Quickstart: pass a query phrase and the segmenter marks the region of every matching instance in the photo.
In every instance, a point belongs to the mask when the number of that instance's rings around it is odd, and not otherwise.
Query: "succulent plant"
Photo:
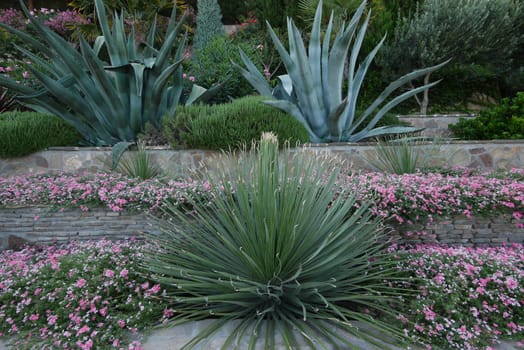
[[[114,15],[111,29],[102,0],[95,0],[95,6],[102,34],[91,47],[80,34],[80,52],[31,15],[25,5],[21,2],[22,9],[36,29],[36,38],[0,22],[0,27],[7,30],[32,47],[33,53],[21,47],[17,48],[28,58],[42,68],[27,67],[44,88],[39,90],[20,84],[6,77],[0,77],[0,85],[5,87],[16,93],[20,102],[31,109],[56,115],[65,120],[77,129],[84,138],[86,144],[104,146],[114,145],[120,142],[135,142],[137,134],[144,129],[147,122],[159,128],[161,117],[174,115],[182,90],[182,68],[181,64],[185,43],[185,35],[179,40],[185,16],[177,23],[175,19],[176,15],[174,6],[164,42],[159,49],[154,49],[155,23],[154,21],[144,43],[137,42],[133,27],[126,35],[123,13]],[[109,63],[104,62],[98,55],[105,45],[109,58]],[[173,49],[177,47],[173,56]]]
[[[260,94],[274,99],[264,102],[290,113],[305,126],[313,143],[328,142],[356,142],[361,140],[386,134],[412,132],[418,130],[410,127],[389,126],[375,128],[378,121],[390,110],[403,101],[436,84],[437,82],[427,84],[400,94],[388,102],[384,103],[391,94],[403,85],[443,66],[446,62],[432,67],[421,69],[405,75],[390,84],[361,115],[356,114],[358,96],[368,69],[384,41],[385,36],[357,67],[357,61],[371,14],[370,11],[362,23],[361,19],[365,9],[366,1],[362,2],[347,26],[342,25],[331,46],[333,26],[333,15],[332,13],[321,44],[322,1],[320,1],[315,16],[307,51],[301,34],[290,17],[287,22],[289,45],[289,53],[268,22],[269,32],[288,73],[278,77],[278,86],[273,89],[265,78],[245,53],[241,51],[241,56],[244,66],[236,65],[243,75]],[[344,69],[349,57],[347,93],[343,94]],[[368,116],[373,116],[365,128],[358,129]]]

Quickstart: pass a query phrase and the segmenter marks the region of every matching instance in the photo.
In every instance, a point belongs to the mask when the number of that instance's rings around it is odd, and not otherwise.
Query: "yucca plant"
[[[276,136],[267,135],[247,153],[241,153],[237,157],[225,156],[228,166],[204,175],[210,180],[214,199],[211,203],[192,202],[191,212],[168,205],[164,211],[168,220],[158,221],[164,233],[150,237],[157,248],[147,253],[143,265],[148,276],[161,283],[176,312],[172,325],[213,317],[214,321],[183,348],[191,349],[230,321],[236,321],[221,349],[275,348],[276,338],[280,333],[285,348],[295,348],[301,340],[311,348],[358,348],[362,341],[342,335],[346,332],[374,344],[378,341],[368,332],[377,331],[401,341],[404,334],[394,324],[383,321],[388,317],[396,317],[392,307],[406,291],[389,287],[387,283],[397,278],[395,263],[385,249],[388,241],[378,220],[372,219],[368,204],[357,206],[354,194],[337,191],[338,164],[308,156],[308,152],[300,152],[291,157],[289,147],[280,156]],[[388,348],[383,342],[379,348]],[[356,328],[355,323],[366,326]]]
[[[389,85],[361,115],[356,115],[357,101],[360,90],[368,69],[385,39],[385,36],[357,67],[357,60],[371,15],[371,10],[358,29],[367,1],[361,3],[347,26],[343,25],[330,46],[333,27],[333,12],[321,43],[322,0],[317,7],[307,51],[298,28],[289,17],[287,22],[289,46],[288,52],[268,22],[269,32],[285,66],[288,74],[279,77],[278,86],[273,90],[267,80],[247,56],[241,51],[241,57],[245,67],[238,66],[243,75],[260,94],[274,99],[265,102],[291,114],[307,128],[311,142],[356,142],[360,140],[387,134],[414,132],[416,128],[391,126],[374,128],[378,121],[393,107],[417,93],[429,88],[438,82],[430,83],[400,94],[388,102],[384,103],[391,94],[403,85],[443,66],[446,62],[435,66],[415,71],[405,75]],[[353,43],[349,57],[347,84],[347,93],[343,96],[344,71],[351,43]],[[362,130],[356,131],[368,116],[374,116]]]
[[[129,150],[120,157],[115,168],[112,169],[132,178],[138,178],[142,180],[150,179],[160,175],[162,170],[155,164],[147,150],[145,144],[142,142],[137,142],[136,146],[136,150],[130,151]]]
[[[177,24],[174,6],[165,40],[159,49],[154,49],[155,22],[152,24],[145,43],[138,43],[132,27],[128,36],[125,31],[124,14],[115,13],[111,30],[102,0],[95,0],[95,7],[103,35],[97,39],[92,48],[80,34],[80,52],[30,14],[25,5],[21,2],[22,9],[36,29],[36,37],[0,23],[0,27],[5,29],[32,47],[37,54],[22,48],[18,48],[25,56],[42,69],[38,70],[29,65],[31,72],[43,87],[41,91],[18,83],[6,77],[0,77],[0,85],[4,86],[17,94],[18,98],[24,105],[37,111],[49,113],[59,116],[77,129],[85,139],[85,143],[92,145],[113,145],[121,141],[134,142],[137,134],[142,130],[147,122],[159,128],[161,117],[174,115],[182,90],[182,70],[181,63],[185,42],[185,36],[179,41],[179,37],[185,16]],[[110,63],[103,62],[98,55],[104,45],[109,57]],[[172,56],[174,46],[178,47]]]
[[[439,140],[435,138],[430,138],[419,136],[406,136],[398,138],[392,137],[381,138],[377,139],[377,144],[375,150],[372,155],[368,157],[368,162],[377,170],[388,173],[401,174],[412,174],[426,169],[429,164],[435,161],[435,157],[439,154],[440,146]]]

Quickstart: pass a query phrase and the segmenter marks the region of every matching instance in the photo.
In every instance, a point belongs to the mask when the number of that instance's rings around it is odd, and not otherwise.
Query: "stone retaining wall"
[[[399,121],[407,123],[418,128],[424,128],[421,134],[424,136],[435,137],[442,137],[446,138],[453,137],[453,133],[449,130],[448,126],[451,124],[455,124],[459,122],[460,118],[469,119],[473,119],[477,117],[472,114],[457,114],[441,115],[438,114],[434,115],[408,115],[398,116]]]
[[[25,208],[16,208],[0,209],[0,249],[15,249],[27,242],[33,243],[37,242],[46,243],[58,241],[97,239],[103,237],[111,239],[120,239],[128,237],[139,237],[146,233],[159,234],[159,230],[150,219],[143,214],[122,212],[118,213],[105,209],[100,208],[83,211],[79,209],[67,209],[63,211],[58,211],[43,207],[27,207]],[[514,219],[509,215],[500,215],[492,218],[473,217],[468,219],[464,217],[441,218],[434,222],[423,225],[412,226],[404,225],[391,225],[393,229],[391,235],[403,237],[404,242],[413,243],[433,243],[458,244],[468,246],[480,246],[487,245],[492,246],[515,243],[524,243],[524,228],[517,228]],[[417,232],[426,231],[426,235],[420,236],[410,235],[410,231]]]
[[[144,214],[121,212],[113,212],[107,209],[97,208],[84,211],[77,209],[66,209],[62,211],[45,207],[28,207],[24,208],[14,208],[0,209],[0,250],[10,248],[17,248],[27,242],[32,243],[36,242],[47,243],[58,241],[99,239],[104,237],[110,239],[120,239],[132,237],[139,237],[146,233],[158,233],[158,230]]]
[[[494,168],[524,168],[524,141],[446,141],[439,146],[437,154],[431,156],[430,166],[455,166],[477,168],[484,170],[490,170]],[[8,159],[0,159],[0,177],[4,177],[30,173],[39,173],[63,171],[68,172],[95,172],[105,168],[110,156],[110,148],[88,148],[68,147],[70,148],[53,148],[20,158]],[[175,150],[159,147],[150,147],[149,151],[152,160],[157,165],[167,174],[174,176],[184,176],[201,169],[201,163],[208,163],[218,152],[199,150]],[[320,144],[306,147],[307,152],[314,154],[326,154],[338,157],[357,170],[373,170],[368,160],[374,157],[376,149],[375,145],[370,143],[360,143],[356,144]],[[428,147],[420,146],[423,152],[428,149],[434,154],[435,147]]]

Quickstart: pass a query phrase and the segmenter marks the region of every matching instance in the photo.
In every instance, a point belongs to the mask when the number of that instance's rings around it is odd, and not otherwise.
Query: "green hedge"
[[[456,124],[448,126],[457,138],[469,140],[484,140],[507,139],[524,139],[524,92],[518,92],[514,98],[504,98],[500,104],[487,110],[481,111],[477,118],[468,120],[462,119]]]
[[[177,122],[168,124],[164,131],[173,148],[180,148],[180,142],[184,147],[198,149],[221,150],[238,149],[242,144],[250,145],[253,139],[259,140],[262,132],[271,131],[277,135],[281,143],[288,141],[293,145],[297,143],[304,143],[309,141],[307,133],[303,126],[291,116],[261,102],[268,98],[257,96],[250,96],[238,99],[230,103],[217,105],[201,105],[181,107],[177,112]]]
[[[78,144],[81,137],[75,129],[57,117],[33,112],[8,112],[0,114],[0,158],[8,158],[24,156],[43,149],[54,146],[74,146]]]

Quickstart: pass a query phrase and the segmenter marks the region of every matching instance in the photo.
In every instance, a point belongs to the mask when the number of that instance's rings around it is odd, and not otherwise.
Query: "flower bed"
[[[24,349],[36,344],[64,348],[93,349],[97,348],[140,349],[140,336],[128,337],[128,335],[148,328],[157,322],[162,322],[173,315],[173,310],[167,301],[154,296],[162,294],[162,288],[149,282],[140,272],[142,253],[146,247],[144,243],[131,240],[115,242],[101,240],[96,242],[70,243],[63,245],[28,248],[19,252],[7,251],[0,253],[0,338],[12,340],[17,349]],[[521,282],[524,277],[524,245],[484,249],[423,246],[409,249],[390,248],[397,258],[399,270],[413,278],[414,284],[408,287],[417,287],[422,293],[416,297],[408,297],[404,300],[406,308],[398,311],[406,332],[414,338],[429,338],[428,344],[460,349],[485,349],[502,338],[522,339],[524,327],[524,287]]]
[[[359,174],[342,177],[339,182],[340,186],[349,193],[355,193],[359,200],[373,202],[372,209],[374,214],[392,222],[412,224],[421,222],[432,221],[434,217],[448,215],[464,215],[468,217],[474,214],[486,216],[502,213],[510,213],[521,228],[524,209],[524,171],[519,168],[503,174],[471,175],[467,170],[450,175],[434,174],[415,174],[397,175],[377,173]],[[182,181],[164,181],[157,179],[142,181],[114,174],[99,173],[99,174],[80,176],[63,174],[59,175],[35,175],[0,178],[0,207],[47,205],[59,208],[79,208],[87,211],[91,207],[106,207],[113,211],[131,210],[157,212],[165,201],[179,205],[186,205],[192,201],[209,201],[210,183],[189,179]]]

